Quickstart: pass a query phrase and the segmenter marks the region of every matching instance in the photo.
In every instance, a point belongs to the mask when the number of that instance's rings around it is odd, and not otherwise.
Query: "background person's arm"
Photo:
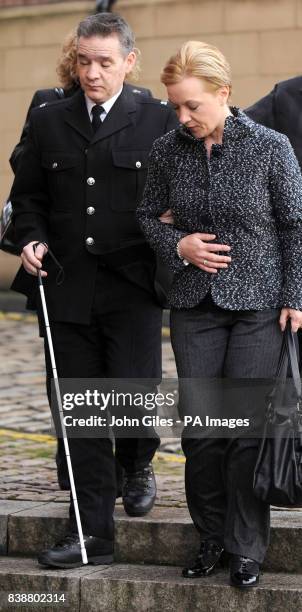
[[[20,140],[13,150],[10,157],[9,161],[12,169],[15,175],[17,167],[21,157],[28,132],[29,128],[29,124],[30,116],[32,109],[37,107],[42,104],[49,103],[56,101],[64,96],[64,90],[61,88],[53,88],[49,89],[37,90],[34,95],[31,102],[27,112],[26,119],[22,131],[21,135]],[[59,91],[62,92],[59,96]]]
[[[33,118],[31,118],[29,123],[28,134],[24,146],[22,155],[19,162],[17,171],[11,192],[11,199],[13,210],[13,221],[17,240],[20,251],[31,242],[35,241],[48,243],[48,227],[49,199],[46,191],[45,178],[41,164],[40,155],[37,138],[35,131]]]
[[[12,151],[9,161],[14,174],[16,174],[17,168],[21,157],[28,132],[29,128],[29,121],[31,110],[36,107],[40,105],[43,101],[41,98],[40,91],[36,91],[33,97],[29,107],[27,113],[25,121],[19,141]]]
[[[276,99],[276,94],[278,85],[276,85],[272,91],[267,95],[259,100],[251,106],[244,110],[246,114],[257,123],[261,124],[272,129],[277,129],[276,124],[276,111],[275,107]]]

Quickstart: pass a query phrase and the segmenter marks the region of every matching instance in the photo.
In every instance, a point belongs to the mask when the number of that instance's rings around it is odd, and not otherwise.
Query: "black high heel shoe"
[[[257,585],[259,581],[259,564],[254,560],[247,557],[242,556],[233,554],[231,558],[230,567],[230,582],[231,586],[242,588],[248,588],[253,587]]]
[[[223,547],[217,544],[210,541],[201,541],[200,551],[195,564],[191,567],[183,569],[182,573],[183,577],[190,578],[197,578],[201,577],[208,576],[212,573],[217,565],[221,562],[221,558],[224,551]]]

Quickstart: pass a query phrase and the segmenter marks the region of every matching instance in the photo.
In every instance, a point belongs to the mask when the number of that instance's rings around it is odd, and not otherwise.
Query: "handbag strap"
[[[288,356],[286,342],[285,332],[284,331],[282,342],[277,368],[276,373],[276,378],[278,379],[282,378],[286,378],[286,375],[288,367]]]
[[[291,372],[298,400],[301,399],[301,379],[300,375],[296,348],[294,335],[291,329],[290,321],[288,321],[287,326],[285,332],[285,338],[288,358],[288,362]]]
[[[298,401],[301,399],[301,381],[294,335],[291,329],[291,324],[288,320],[283,336],[283,338],[276,374],[276,383],[272,391],[269,393],[268,398],[271,401],[274,397],[277,391],[278,381],[282,380],[286,380],[289,367]]]

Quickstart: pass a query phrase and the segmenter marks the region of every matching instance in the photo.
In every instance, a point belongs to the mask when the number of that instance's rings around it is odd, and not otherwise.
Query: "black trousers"
[[[61,378],[147,378],[161,380],[161,334],[162,310],[157,304],[151,294],[125,279],[119,274],[100,266],[98,271],[90,325],[83,325],[61,322],[50,322],[58,373]],[[69,445],[82,523],[84,533],[113,540],[113,513],[116,495],[116,476],[112,442],[110,438],[77,438],[69,437]],[[147,465],[152,459],[159,444],[159,438],[154,433],[154,437],[142,438],[117,438],[115,442],[115,456],[125,470],[134,471]],[[51,379],[52,373],[47,341],[45,341],[45,348],[47,375]],[[76,525],[73,505],[71,500],[70,511],[70,528],[76,531]]]
[[[211,540],[225,547],[228,552],[249,557],[261,563],[264,558],[269,540],[270,514],[268,505],[258,500],[253,494],[253,474],[259,441],[255,438],[201,438],[183,437],[182,444],[186,459],[185,479],[187,502],[192,519],[203,540]],[[282,335],[278,322],[280,311],[276,310],[234,312],[221,309],[208,298],[197,307],[187,310],[172,310],[171,315],[171,337],[179,378],[222,378],[237,379],[270,378],[275,376],[282,340]]]

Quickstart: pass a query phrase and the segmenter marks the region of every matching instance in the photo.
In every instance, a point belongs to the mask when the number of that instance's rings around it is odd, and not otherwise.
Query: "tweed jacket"
[[[186,128],[181,127],[156,140],[150,153],[149,172],[143,198],[137,213],[140,224],[150,244],[172,268],[175,274],[169,298],[171,306],[178,308],[190,308],[199,304],[210,290],[214,303],[225,309],[236,310],[261,310],[285,306],[302,310],[302,179],[298,163],[287,137],[270,129],[257,124],[236,108],[231,108],[232,115],[226,119],[222,144],[213,145],[209,160],[202,139],[196,139]],[[232,261],[227,269],[222,269],[216,274],[210,274],[193,265],[185,266],[176,253],[176,245],[181,238],[196,232],[215,233],[217,243],[230,245]],[[169,208],[173,209],[174,225],[161,223],[157,217]]]

